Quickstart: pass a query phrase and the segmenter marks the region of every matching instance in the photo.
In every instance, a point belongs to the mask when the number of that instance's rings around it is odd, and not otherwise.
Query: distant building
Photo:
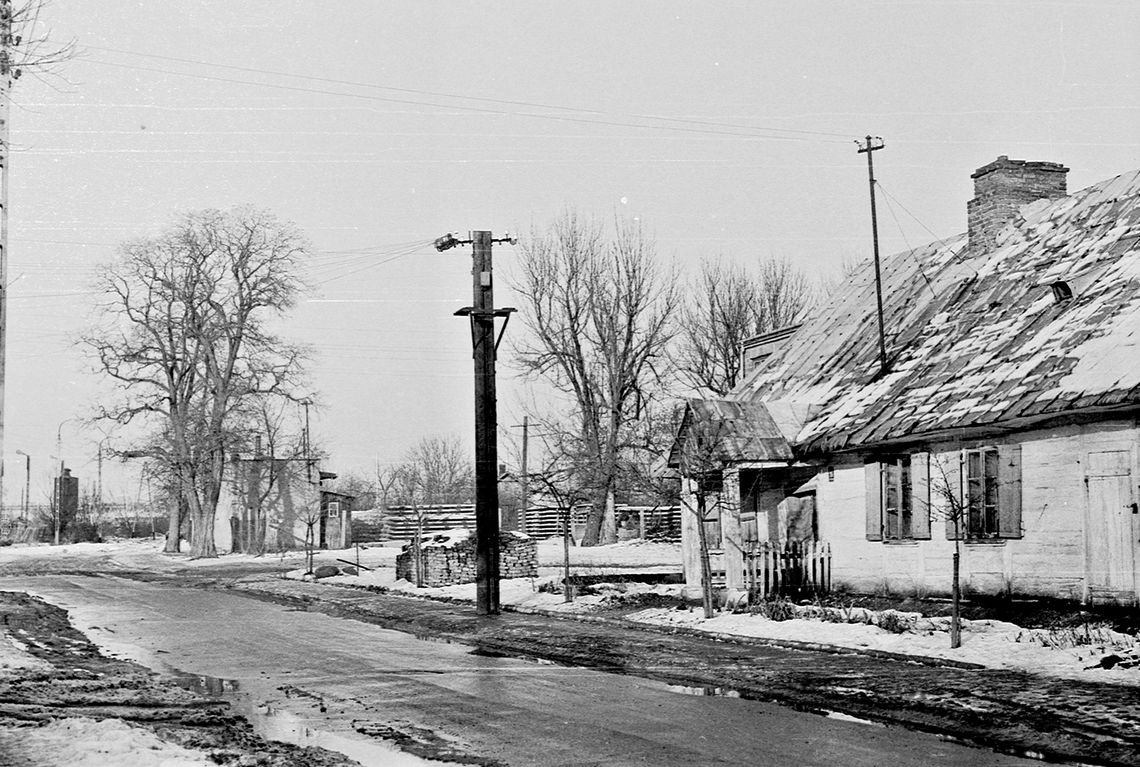
[[[1066,168],[1056,163],[1015,161],[1003,156],[973,173],[975,195],[968,205],[968,233],[885,258],[882,265],[887,368],[880,370],[874,270],[869,262],[856,272],[812,316],[781,339],[774,333],[751,345],[748,377],[727,398],[691,402],[673,449],[674,466],[702,435],[715,435],[721,514],[706,529],[714,539],[714,561],[727,587],[744,585],[742,554],[752,541],[791,535],[789,508],[797,515],[795,533],[831,543],[833,582],[860,590],[926,594],[949,591],[955,535],[961,539],[963,584],[970,593],[1031,595],[1136,604],[1138,595],[1140,523],[1137,492],[1140,396],[1140,171],[1127,173],[1070,195],[1066,189]],[[700,585],[696,519],[687,513],[683,532],[687,583]]]
[[[351,496],[324,489],[322,482],[337,475],[319,469],[315,459],[307,464],[304,459],[234,455],[227,467],[226,481],[217,507],[215,529],[215,543],[220,551],[273,552],[305,548],[309,535],[315,548],[345,548],[351,545]]]

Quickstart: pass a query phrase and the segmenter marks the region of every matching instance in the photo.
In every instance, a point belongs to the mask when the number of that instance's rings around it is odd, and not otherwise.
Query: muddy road
[[[194,589],[155,576],[96,578],[69,576],[5,579],[0,587],[27,589],[71,610],[74,619],[105,646],[163,669],[243,691],[308,718],[310,726],[392,742],[424,756],[486,764],[738,764],[744,758],[764,763],[965,765],[1032,764],[1008,753],[1039,752],[1056,759],[1108,764],[1138,764],[1132,743],[1113,744],[1095,732],[1075,732],[1060,711],[1031,702],[1048,697],[1048,690],[1028,691],[1026,678],[1005,678],[1031,695],[1023,700],[989,701],[996,680],[972,672],[742,643],[729,643],[610,625],[517,614],[478,618],[470,607],[276,579],[199,579]],[[947,733],[982,746],[974,749],[933,733]]]

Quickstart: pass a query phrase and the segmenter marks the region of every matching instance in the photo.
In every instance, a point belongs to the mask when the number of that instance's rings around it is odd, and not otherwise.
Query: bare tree
[[[3,0],[0,4],[0,13],[10,14],[5,24],[13,34],[10,44],[3,46],[3,69],[0,73],[6,78],[10,76],[18,77],[26,73],[42,77],[46,73],[53,73],[56,66],[76,56],[76,44],[74,40],[63,43],[54,42],[42,19],[42,14],[47,4],[44,0],[32,0],[13,6],[10,0]]]
[[[419,588],[424,587],[424,577],[422,559],[422,541],[427,511],[423,495],[423,487],[424,483],[420,466],[410,460],[396,469],[393,477],[394,489],[402,500],[402,504],[408,508],[415,524],[411,546],[411,558],[413,563],[415,576],[415,585]]]
[[[427,505],[450,504],[468,502],[473,498],[474,486],[473,461],[457,437],[428,436],[423,438],[405,454],[405,464],[416,468],[421,496]]]
[[[805,276],[787,260],[769,259],[761,261],[754,273],[739,264],[729,264],[719,259],[704,261],[683,305],[677,348],[677,366],[682,380],[699,391],[722,396],[734,388],[742,377],[744,342],[751,337],[792,325],[799,320],[812,301],[812,291]]]
[[[676,297],[675,279],[659,268],[653,243],[646,238],[637,224],[618,219],[612,239],[605,238],[602,226],[566,212],[544,232],[535,231],[521,244],[520,273],[515,286],[527,305],[522,315],[529,332],[517,348],[520,362],[528,374],[545,379],[572,401],[567,420],[573,425],[562,435],[561,453],[574,456],[575,468],[583,474],[581,485],[592,489],[593,501],[583,539],[584,546],[615,541],[614,497],[622,455],[631,429],[637,424],[654,389],[660,384],[665,351],[674,331],[670,313]]]
[[[210,210],[191,214],[160,236],[122,245],[119,259],[100,270],[96,287],[107,296],[101,308],[101,323],[83,338],[99,369],[118,386],[120,401],[102,407],[98,416],[124,424],[140,420],[153,426],[148,452],[171,473],[192,520],[191,556],[215,557],[214,516],[223,480],[227,451],[240,443],[243,414],[252,399],[267,397],[295,398],[304,353],[268,331],[266,320],[291,306],[302,287],[296,274],[299,262],[308,252],[308,244],[296,228],[263,211],[246,208],[225,212]]]
[[[555,461],[537,471],[529,474],[530,479],[534,479],[555,502],[559,510],[563,543],[563,587],[564,601],[568,603],[574,600],[574,590],[571,583],[571,565],[570,561],[571,535],[571,517],[573,509],[579,504],[589,500],[586,494],[574,485],[574,480],[578,473],[571,468],[559,467]]]
[[[931,466],[929,511],[931,519],[941,519],[947,523],[947,530],[953,530],[954,551],[952,557],[950,646],[957,649],[961,644],[961,621],[960,617],[961,597],[960,574],[961,544],[968,519],[968,510],[960,489],[960,468],[955,457],[931,454],[930,459]]]

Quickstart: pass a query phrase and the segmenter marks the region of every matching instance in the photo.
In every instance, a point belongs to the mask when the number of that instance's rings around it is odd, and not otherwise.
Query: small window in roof
[[[1073,298],[1073,294],[1072,289],[1066,281],[1056,281],[1051,284],[1054,300],[1058,304]]]

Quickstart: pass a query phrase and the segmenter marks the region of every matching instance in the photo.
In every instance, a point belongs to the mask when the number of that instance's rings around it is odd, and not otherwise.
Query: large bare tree
[[[673,333],[672,310],[676,297],[674,274],[660,267],[655,248],[636,223],[618,219],[609,238],[601,225],[568,211],[543,231],[534,230],[521,244],[520,271],[515,287],[527,306],[521,315],[529,331],[516,348],[525,371],[550,383],[571,402],[558,438],[560,451],[581,478],[579,484],[592,490],[593,502],[582,544],[586,545],[616,541],[614,513],[615,490],[627,441],[644,413],[647,402],[659,388],[665,352]],[[549,432],[554,419],[542,418]]]
[[[295,397],[304,352],[271,333],[266,321],[292,306],[302,286],[297,271],[310,246],[298,230],[264,211],[242,208],[226,212],[210,210],[189,214],[163,234],[123,244],[118,259],[100,268],[96,287],[105,294],[99,324],[82,340],[92,352],[98,368],[118,386],[119,399],[102,407],[99,416],[123,424],[142,421],[151,427],[145,451],[171,473],[184,506],[192,521],[191,556],[215,557],[214,517],[222,485],[227,451],[239,444],[253,404],[269,397]],[[177,533],[167,545],[177,551]]]
[[[682,316],[677,346],[677,366],[681,379],[699,392],[722,396],[733,389],[742,378],[744,342],[750,337],[792,325],[800,319],[814,296],[806,277],[786,260],[770,259],[761,261],[756,269],[751,270],[740,264],[717,259],[702,262],[699,273],[691,284],[681,312]]]

